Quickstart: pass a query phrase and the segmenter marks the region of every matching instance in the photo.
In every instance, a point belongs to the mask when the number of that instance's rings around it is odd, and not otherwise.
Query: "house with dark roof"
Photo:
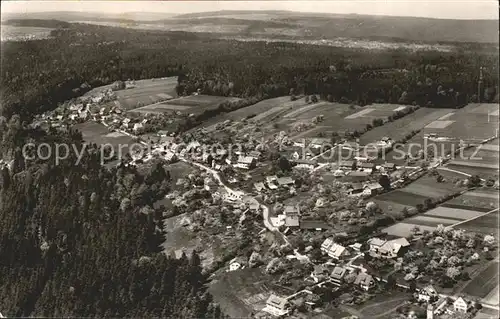
[[[278,185],[283,187],[292,186],[294,184],[294,180],[290,177],[279,177],[277,180]]]
[[[366,291],[370,290],[374,286],[375,282],[372,276],[364,272],[360,272],[362,273],[359,273],[354,282],[354,284],[358,286]]]

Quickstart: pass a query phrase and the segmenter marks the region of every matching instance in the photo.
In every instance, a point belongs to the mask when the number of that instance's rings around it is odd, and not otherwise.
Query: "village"
[[[131,165],[139,167],[159,158],[166,164],[184,163],[197,170],[196,176],[185,176],[177,182],[184,183],[184,194],[168,195],[175,202],[178,196],[188,202],[194,191],[210,194],[197,210],[220,208],[234,213],[235,218],[221,217],[222,221],[240,220],[230,225],[220,222],[227,232],[254,232],[255,242],[239,252],[235,251],[211,277],[226,276],[257,268],[279,287],[252,303],[254,317],[337,318],[323,314],[334,305],[348,318],[482,318],[478,314],[486,309],[498,313],[498,303],[487,303],[470,294],[462,293],[473,273],[478,273],[492,265],[498,265],[498,238],[492,233],[485,234],[443,223],[431,228],[415,226],[406,234],[400,236],[386,232],[384,228],[404,219],[429,211],[442,203],[473,190],[498,189],[498,179],[492,181],[472,175],[463,174],[453,180],[440,173],[453,154],[431,156],[422,150],[415,156],[408,155],[403,161],[392,161],[382,156],[396,143],[387,135],[367,146],[354,139],[342,136],[305,138],[294,137],[292,132],[280,130],[270,135],[251,134],[247,127],[254,125],[250,120],[224,120],[216,125],[216,134],[206,128],[198,128],[179,135],[171,131],[157,129],[155,124],[164,121],[169,116],[126,112],[114,104],[115,91],[133,87],[133,81],[119,83],[93,96],[84,96],[36,119],[35,126],[67,130],[70,126],[90,122],[100,123],[110,131],[130,137],[145,148],[124,158],[109,159],[106,165]],[[452,193],[437,199],[431,198],[416,204],[415,209],[400,205],[384,206],[384,197],[416,184],[432,175],[433,183],[455,186]],[[378,294],[396,293],[405,298],[395,299],[390,308],[371,316],[356,310],[358,305],[369,304]],[[191,229],[204,229],[193,217],[186,222]],[[487,213],[499,214],[497,206]],[[184,203],[184,211],[190,211],[189,203]],[[488,144],[495,137],[482,142]]]

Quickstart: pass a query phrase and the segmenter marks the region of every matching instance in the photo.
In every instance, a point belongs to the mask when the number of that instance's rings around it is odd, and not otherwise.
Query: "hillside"
[[[165,13],[130,13],[107,15],[100,13],[60,12],[46,12],[27,15],[3,16],[2,19],[53,19],[67,21],[76,21],[125,23],[136,22],[138,28],[151,29],[159,29],[169,31],[203,32],[217,34],[230,34],[238,36],[255,37],[263,37],[290,36],[295,38],[320,39],[353,38],[374,39],[382,39],[386,38],[429,43],[440,42],[463,42],[498,43],[498,20],[460,20],[405,17],[357,15],[353,14],[344,15],[336,14],[308,13],[285,11],[217,11],[176,15]]]

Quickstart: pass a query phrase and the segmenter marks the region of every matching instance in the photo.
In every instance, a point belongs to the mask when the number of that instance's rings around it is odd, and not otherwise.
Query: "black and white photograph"
[[[0,87],[0,318],[338,319],[500,319],[499,296],[499,155],[499,3],[493,0],[153,1],[33,0],[1,2]]]

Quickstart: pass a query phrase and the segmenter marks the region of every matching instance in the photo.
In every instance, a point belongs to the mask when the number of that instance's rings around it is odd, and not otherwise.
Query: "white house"
[[[233,259],[232,259],[229,264],[229,271],[233,271],[245,268],[246,261],[242,258],[241,257],[237,257]]]
[[[289,304],[287,299],[271,294],[271,295],[266,302],[266,305],[262,310],[274,316],[283,316],[289,313],[290,309],[289,308]]]
[[[321,251],[326,254],[330,257],[336,259],[340,259],[351,254],[349,252],[345,247],[334,242],[332,238],[328,238],[322,243],[321,247]]]
[[[458,297],[453,304],[454,311],[466,313],[468,311],[469,307],[469,303],[466,301],[461,297]]]
[[[234,166],[238,168],[246,169],[250,169],[255,168],[256,164],[256,160],[254,157],[246,156],[240,156],[238,159],[238,161]]]
[[[380,239],[375,237],[367,241],[370,247],[370,252],[378,257],[385,258],[394,258],[402,255],[407,249],[410,245],[406,238],[401,238],[395,239],[388,241]]]
[[[419,301],[423,301],[428,302],[435,298],[437,298],[440,296],[432,285],[429,285],[419,291],[417,298]]]
[[[136,132],[144,128],[144,124],[140,123],[135,123],[133,127],[134,132]]]

